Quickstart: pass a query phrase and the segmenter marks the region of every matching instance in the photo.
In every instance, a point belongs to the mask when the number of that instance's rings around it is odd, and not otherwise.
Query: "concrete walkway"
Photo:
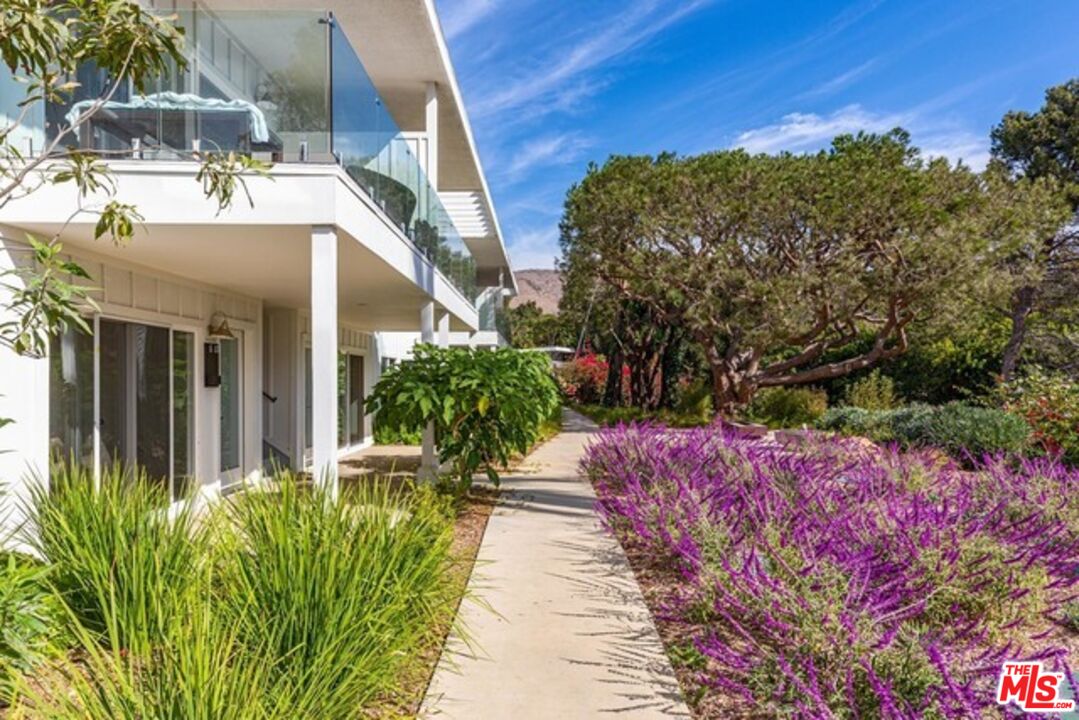
[[[490,608],[466,600],[461,613],[472,647],[453,637],[444,652],[423,706],[422,717],[468,720],[502,720],[600,718],[655,718],[690,717],[648,611],[619,543],[601,530],[593,510],[595,497],[589,484],[579,477],[577,466],[594,425],[578,414],[565,411],[563,432],[533,453],[515,475],[502,479],[509,494],[491,516],[479,553],[479,562],[468,587]]]

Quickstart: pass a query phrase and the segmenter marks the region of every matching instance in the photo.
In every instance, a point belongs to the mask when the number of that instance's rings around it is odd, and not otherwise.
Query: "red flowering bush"
[[[599,402],[603,394],[609,367],[608,361],[602,356],[590,353],[576,358],[561,365],[555,373],[562,391],[566,398],[574,402],[585,404],[594,404]]]
[[[931,452],[901,453],[847,439],[817,439],[796,447],[739,435],[720,426],[675,433],[660,426],[638,425],[603,431],[582,464],[597,490],[601,515],[637,564],[660,578],[655,612],[676,639],[670,653],[689,678],[701,714],[708,717],[863,718],[998,718],[994,694],[1001,662],[1006,659],[1038,659],[1066,673],[1074,688],[1067,645],[1074,645],[1074,631],[1064,625],[1079,573],[1079,472],[1049,457],[1022,461],[986,458],[971,473]]]
[[[1048,454],[1061,456],[1068,462],[1079,465],[1079,384],[1065,376],[1034,372],[1002,387],[1006,410],[1025,419],[1032,429],[1034,442]]]

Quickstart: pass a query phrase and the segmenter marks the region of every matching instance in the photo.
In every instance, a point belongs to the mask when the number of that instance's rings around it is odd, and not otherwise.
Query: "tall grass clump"
[[[353,718],[363,706],[391,688],[400,668],[443,615],[449,601],[444,580],[452,533],[452,514],[445,500],[424,487],[404,496],[383,483],[362,487],[343,502],[332,503],[322,489],[298,484],[293,476],[283,475],[266,491],[244,494],[229,502],[224,512],[235,531],[231,552],[223,559],[216,603],[229,625],[236,628],[238,641],[271,665],[276,707],[288,707],[294,717]]]
[[[141,474],[114,467],[103,470],[97,490],[91,472],[76,463],[54,465],[48,487],[41,481],[31,484],[27,526],[23,540],[52,567],[49,579],[70,611],[70,618],[80,629],[95,635],[104,645],[143,656],[169,638],[170,628],[208,593],[207,572],[210,555],[208,534],[201,531],[191,506],[170,510],[167,490],[149,482]]]
[[[814,440],[803,446],[787,446],[735,434],[720,427],[677,433],[647,425],[606,430],[589,450],[582,467],[596,486],[602,517],[636,561],[663,579],[659,614],[675,627],[672,655],[687,670],[704,716],[723,717],[733,702],[761,717],[824,718],[970,718],[998,716],[994,693],[1002,660],[1038,658],[1057,671],[1076,664],[1069,656],[1069,608],[1079,576],[1079,472],[1051,459],[1019,460],[1002,455],[975,460],[972,472],[933,453],[868,447],[842,438]]]
[[[207,600],[185,612],[180,622],[174,623],[160,645],[151,652],[139,656],[119,649],[102,647],[92,633],[76,625],[79,653],[55,664],[45,679],[24,689],[31,717],[46,720],[145,720],[152,718],[175,720],[288,720],[296,716],[273,702],[272,664],[257,653],[251,653],[238,641],[238,628],[230,625]]]

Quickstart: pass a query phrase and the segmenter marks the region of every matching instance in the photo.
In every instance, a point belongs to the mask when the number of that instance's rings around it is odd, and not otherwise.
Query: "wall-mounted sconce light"
[[[208,330],[208,338],[214,340],[228,340],[235,339],[235,335],[232,332],[228,324],[227,317],[219,311],[212,314]]]

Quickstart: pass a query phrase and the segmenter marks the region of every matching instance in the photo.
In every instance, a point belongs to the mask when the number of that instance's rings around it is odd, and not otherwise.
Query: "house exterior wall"
[[[242,472],[246,476],[257,471],[261,464],[262,416],[260,410],[262,363],[262,302],[186,279],[81,252],[70,256],[91,274],[97,308],[86,315],[163,327],[191,333],[194,340],[194,476],[204,482],[218,479],[220,405],[219,389],[203,387],[203,345],[207,340],[209,320],[216,311],[226,314],[231,329],[243,332],[242,435]],[[14,418],[17,422],[0,431],[0,446],[11,451],[0,455],[0,477],[14,489],[22,489],[30,475],[46,476],[49,460],[49,358],[29,359],[6,350],[0,352],[0,417]],[[24,253],[18,229],[0,227],[0,267],[9,267]]]

